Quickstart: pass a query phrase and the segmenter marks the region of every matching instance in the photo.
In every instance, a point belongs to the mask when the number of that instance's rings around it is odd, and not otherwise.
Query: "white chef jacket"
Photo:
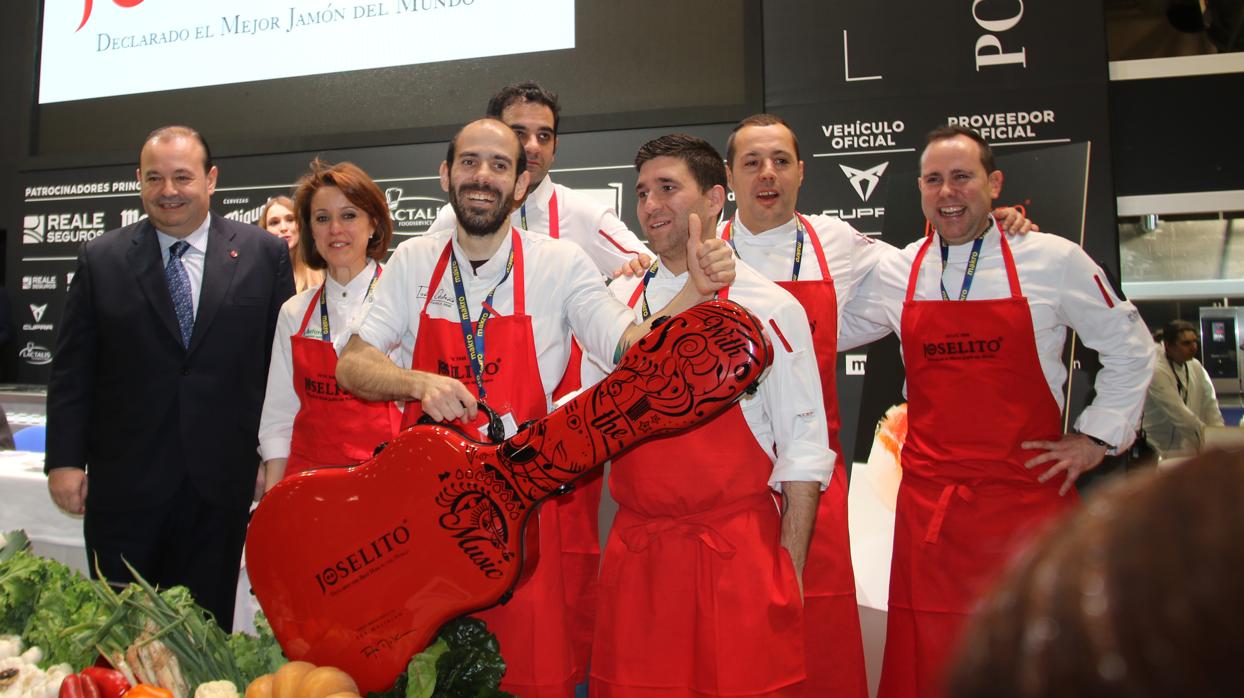
[[[293,423],[301,404],[293,383],[292,351],[290,338],[296,333],[319,286],[313,286],[291,297],[281,307],[274,336],[272,354],[259,430],[259,450],[262,459],[287,458],[289,454]],[[350,336],[350,330],[367,310],[366,293],[376,271],[377,263],[369,258],[365,268],[344,286],[327,274],[324,283],[331,336],[335,350],[339,353]],[[322,337],[319,309],[312,315],[302,336],[317,339]]]
[[[1154,369],[1143,412],[1143,426],[1149,441],[1162,455],[1191,454],[1201,449],[1204,426],[1223,426],[1224,422],[1210,377],[1200,362],[1195,357],[1181,366],[1175,365],[1166,357],[1164,343],[1158,342],[1154,348]],[[1179,381],[1183,384],[1187,392],[1186,401],[1179,393]]]
[[[736,278],[730,289],[728,298],[747,308],[761,320],[774,347],[774,362],[762,378],[756,394],[744,396],[741,402],[743,415],[756,441],[774,462],[768,485],[779,492],[781,483],[787,481],[817,481],[823,491],[828,485],[836,456],[828,447],[827,425],[816,361],[806,314],[795,298],[743,263],[736,265]],[[660,264],[646,291],[649,307],[653,312],[669,303],[685,284],[688,274],[675,275]],[[620,278],[608,287],[621,302],[627,302],[642,280],[642,276]],[[584,384],[589,385],[599,381],[607,371],[593,360],[584,364]],[[639,322],[642,318],[642,299],[635,304],[633,318]],[[785,340],[773,336],[770,323],[776,324]]]
[[[524,226],[522,208],[511,215],[511,225],[534,232],[549,234],[549,203],[555,191],[557,199],[559,230],[559,238],[575,243],[586,252],[600,273],[610,278],[622,266],[642,254],[655,258],[648,248],[627,227],[611,208],[587,195],[561,185],[556,186],[548,175],[529,195],[524,203],[526,222]],[[457,221],[451,206],[447,204],[441,208],[428,232],[435,232],[456,227]]]
[[[531,317],[537,362],[547,400],[565,372],[570,356],[572,330],[586,351],[611,362],[619,340],[633,321],[629,308],[615,300],[584,252],[573,243],[520,229],[524,262],[526,314]],[[501,316],[514,314],[513,275],[501,285],[512,244],[509,232],[490,261],[473,270],[467,254],[459,247],[453,228],[404,241],[395,250],[375,291],[375,302],[353,332],[383,352],[395,352],[395,363],[404,368],[410,367],[414,343],[433,270],[447,243],[451,241],[463,272],[463,284],[473,322],[479,319],[484,298],[496,287],[492,307]],[[447,267],[427,309],[430,317],[460,322],[452,276]]]
[[[861,282],[893,246],[864,236],[847,223],[835,217],[820,215],[806,216],[820,241],[834,286],[839,317]],[[767,278],[776,281],[791,281],[796,239],[796,219],[758,234],[752,234],[736,214],[731,225],[731,239],[739,258]],[[810,247],[810,239],[805,234],[805,248],[798,281],[822,280],[822,276],[815,252]],[[724,221],[718,228],[719,237],[725,225]]]
[[[1077,245],[1059,236],[1042,233],[1006,236],[1015,260],[1021,290],[1030,306],[1041,370],[1060,409],[1064,403],[1063,387],[1068,373],[1062,357],[1068,327],[1076,331],[1084,344],[1098,352],[1102,366],[1095,379],[1095,399],[1077,418],[1074,428],[1122,449],[1133,443],[1153,363],[1152,341],[1133,303],[1116,297],[1102,269]],[[845,310],[839,332],[839,351],[870,342],[892,331],[901,335],[901,316],[911,268],[923,239],[885,256]],[[972,244],[951,246],[943,275],[938,239],[934,239],[926,253],[914,296],[916,300],[940,300],[940,278],[952,300],[960,293]],[[985,237],[968,301],[1003,298],[1011,295],[996,226]]]

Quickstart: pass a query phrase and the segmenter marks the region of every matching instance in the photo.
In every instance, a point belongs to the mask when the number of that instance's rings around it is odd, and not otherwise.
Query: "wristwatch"
[[[1114,447],[1110,444],[1103,440],[1090,434],[1080,431],[1075,431],[1075,433],[1082,435],[1089,439],[1096,444],[1105,448],[1110,452],[1114,450]]]

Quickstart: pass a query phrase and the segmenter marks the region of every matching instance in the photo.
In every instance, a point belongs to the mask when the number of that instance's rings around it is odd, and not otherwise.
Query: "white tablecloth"
[[[44,454],[18,451],[0,451],[0,514],[0,532],[21,529],[25,530],[38,554],[60,561],[84,573],[88,570],[83,538],[82,517],[67,515],[53,504],[47,489],[47,479],[43,472]]]

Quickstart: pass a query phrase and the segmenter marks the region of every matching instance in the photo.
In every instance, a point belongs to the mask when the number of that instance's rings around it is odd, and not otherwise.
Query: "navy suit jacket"
[[[88,468],[87,510],[111,511],[168,501],[186,477],[203,498],[220,506],[245,508],[252,495],[259,460],[257,433],[276,319],[281,305],[294,291],[286,243],[254,226],[225,219],[212,213],[199,302],[190,346],[183,348],[154,227],[148,220],[108,232],[82,246],[55,349],[47,401],[48,427],[45,469],[69,467]]]

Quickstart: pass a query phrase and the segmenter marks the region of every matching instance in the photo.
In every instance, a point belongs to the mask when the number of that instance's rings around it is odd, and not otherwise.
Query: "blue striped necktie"
[[[193,332],[194,317],[191,284],[188,275],[181,258],[191,246],[182,239],[169,246],[170,256],[164,270],[180,329],[183,347],[188,347]]]

